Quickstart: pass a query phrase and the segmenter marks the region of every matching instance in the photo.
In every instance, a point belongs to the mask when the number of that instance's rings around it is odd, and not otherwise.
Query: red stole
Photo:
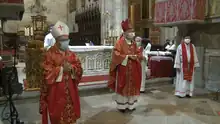
[[[182,50],[182,54],[183,68],[184,80],[191,81],[192,81],[192,79],[194,68],[194,49],[192,44],[190,42],[189,46],[190,44],[190,62],[188,66],[188,61],[186,48],[185,43],[183,43],[181,44]]]

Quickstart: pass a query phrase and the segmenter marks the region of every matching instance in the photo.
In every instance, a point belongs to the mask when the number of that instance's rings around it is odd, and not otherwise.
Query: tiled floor
[[[177,98],[172,95],[172,87],[170,86],[159,88],[155,88],[154,91],[150,90],[144,94],[140,95],[137,109],[133,113],[129,113],[123,114],[118,112],[115,108],[116,106],[112,99],[114,97],[114,93],[111,93],[106,90],[105,92],[99,92],[89,96],[84,94],[81,95],[81,101],[82,117],[79,119],[78,124],[219,124],[220,120],[218,113],[220,110],[220,104],[208,99],[207,95],[203,94],[207,92],[204,92],[199,91],[195,97],[190,99],[185,98],[181,99]],[[16,105],[18,110],[20,114],[20,119],[24,121],[31,124],[36,123],[40,123],[40,114],[38,114],[38,98],[33,99],[28,99],[16,101]],[[87,94],[92,94],[89,90]],[[3,106],[0,109],[2,111]],[[204,97],[199,97],[202,95]]]

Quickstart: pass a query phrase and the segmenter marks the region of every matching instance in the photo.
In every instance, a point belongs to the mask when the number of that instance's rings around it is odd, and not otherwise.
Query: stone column
[[[101,21],[102,25],[101,34],[102,32],[101,37],[102,43],[103,45],[104,37],[105,39],[107,33],[109,30],[107,26],[107,23],[110,23],[109,26],[113,27],[114,31],[117,31],[117,34],[115,35],[119,36],[122,32],[121,25],[121,21],[127,18],[128,16],[128,0],[101,0],[100,4],[102,13]],[[107,12],[109,12],[110,15],[109,18],[107,18],[106,13]]]
[[[122,0],[122,4],[121,7],[123,11],[122,12],[122,16],[123,14],[122,18],[123,20],[128,18],[128,0]]]
[[[187,25],[180,25],[176,27],[178,28],[178,30],[176,40],[176,45],[180,44],[183,37],[185,35],[188,33],[188,29]]]
[[[3,30],[3,23],[0,19],[0,49],[2,52],[3,48],[3,33],[4,35]]]
[[[149,19],[152,19],[152,9],[151,11],[152,7],[152,0],[149,0]]]
[[[122,5],[123,7],[122,3],[123,5],[123,0],[114,0],[114,3],[113,4],[115,5],[113,10],[115,10],[114,13],[115,11],[114,16],[114,20],[115,18],[114,23],[114,28],[117,32],[117,36],[119,36],[121,32],[121,21],[123,20],[122,16],[123,18],[123,13],[122,15],[123,10]]]

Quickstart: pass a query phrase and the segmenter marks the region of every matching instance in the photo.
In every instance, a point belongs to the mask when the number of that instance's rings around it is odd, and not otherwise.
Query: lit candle
[[[31,27],[30,30],[31,34],[30,32],[31,36],[33,36],[33,27]]]
[[[27,36],[30,36],[30,32],[29,28],[26,28],[27,32]]]
[[[25,36],[28,36],[28,31],[26,27],[25,28]]]
[[[27,33],[25,32],[27,32],[25,27],[24,29],[24,35],[27,36]]]

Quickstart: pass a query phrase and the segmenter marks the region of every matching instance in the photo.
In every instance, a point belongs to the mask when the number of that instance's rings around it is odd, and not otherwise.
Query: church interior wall
[[[127,13],[128,7],[127,1],[129,0],[97,0],[100,6],[102,14],[101,21],[101,39],[103,43],[105,36],[109,30],[107,26],[107,25],[113,27],[113,30],[117,31],[118,36],[120,35],[122,31],[121,26],[121,21],[127,18],[128,16],[128,11]],[[67,23],[70,28],[70,32],[74,32],[72,33],[78,32],[78,28],[76,23],[75,22],[75,10],[74,12],[68,13],[68,16]],[[76,0],[77,5],[76,9],[80,9],[82,5],[82,1],[80,0]],[[92,0],[85,0],[85,6],[88,6],[94,2],[96,1]],[[106,14],[109,13],[109,15],[107,18]]]
[[[173,40],[174,40],[176,35],[177,35],[178,29],[177,27],[161,27],[160,30],[161,31],[160,36],[160,44],[165,44],[166,39]]]
[[[184,32],[190,32],[192,41],[192,43],[196,46],[199,60],[200,62],[200,69],[196,71],[203,73],[201,74],[203,75],[198,75],[203,77],[202,78],[199,82],[196,82],[197,84],[200,83],[199,86],[203,86],[211,90],[216,90],[216,88],[220,88],[220,82],[219,84],[220,76],[220,65],[219,67],[220,59],[220,32],[219,27],[220,29],[220,23],[214,23],[210,24],[195,24],[189,25],[185,28],[188,30]],[[202,77],[198,77],[197,75],[197,78],[201,78]],[[205,82],[201,82],[202,80]]]
[[[67,20],[67,2],[68,0],[57,1],[51,0],[40,0],[41,6],[39,7],[43,7],[46,9],[44,10],[40,10],[43,15],[47,16],[47,20],[48,24],[50,24],[54,23],[59,20],[65,22],[66,24]],[[36,13],[33,9],[33,11],[31,11],[31,7],[34,7],[32,6],[37,4],[35,4],[35,0],[24,0],[25,10],[23,17],[24,18],[20,21],[8,21],[6,22],[4,27],[4,31],[12,33],[16,33],[19,30],[24,30],[24,26],[30,25],[32,24],[31,17],[32,16],[36,15]]]

